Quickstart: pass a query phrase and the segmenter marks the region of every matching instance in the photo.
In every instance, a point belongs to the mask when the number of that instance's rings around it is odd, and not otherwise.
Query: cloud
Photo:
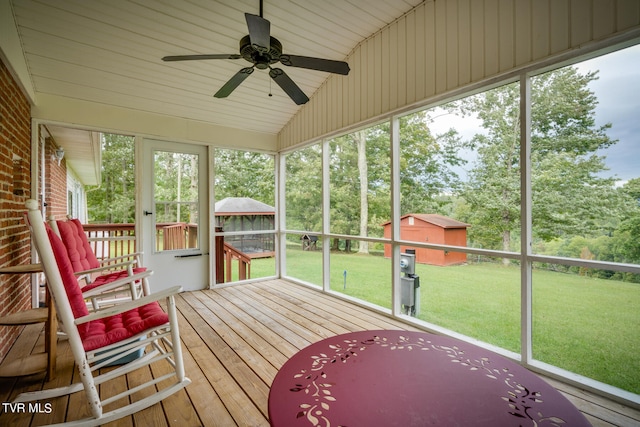
[[[640,176],[640,96],[640,50],[640,45],[628,48],[574,65],[582,72],[599,71],[599,79],[590,84],[590,89],[594,91],[599,103],[596,109],[596,123],[600,126],[611,122],[612,126],[607,132],[610,138],[619,142],[605,150],[601,150],[598,154],[606,156],[606,163],[610,170],[604,175],[609,176],[615,176],[624,181]]]

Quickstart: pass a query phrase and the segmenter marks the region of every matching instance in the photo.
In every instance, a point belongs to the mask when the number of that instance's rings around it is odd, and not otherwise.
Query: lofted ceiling
[[[213,98],[213,94],[239,70],[249,64],[245,59],[165,62],[160,58],[170,55],[221,53],[238,54],[240,39],[248,33],[244,12],[259,14],[259,0],[10,0],[23,52],[36,97],[41,93],[209,123],[234,128],[277,134],[299,108],[263,70],[257,70],[226,99]],[[284,53],[344,61],[357,45],[419,4],[423,0],[264,0],[263,17],[271,22],[271,35],[282,43]],[[325,72],[282,66],[278,64],[310,98],[330,75]]]

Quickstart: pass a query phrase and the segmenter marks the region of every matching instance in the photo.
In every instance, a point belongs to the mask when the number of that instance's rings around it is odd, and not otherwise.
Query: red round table
[[[287,427],[306,426],[346,426],[350,427],[405,426],[591,426],[583,414],[553,387],[520,365],[486,349],[456,339],[420,332],[380,330],[355,332],[324,339],[305,348],[289,359],[277,373],[270,390],[268,407],[271,426]]]

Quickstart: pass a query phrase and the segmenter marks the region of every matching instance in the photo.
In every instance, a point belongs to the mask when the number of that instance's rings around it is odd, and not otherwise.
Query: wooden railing
[[[223,278],[223,282],[227,282],[232,281],[232,261],[237,260],[238,264],[238,280],[244,280],[250,278],[251,262],[251,258],[228,243],[224,243],[223,256],[225,264],[225,277]]]
[[[137,252],[135,237],[135,228],[134,224],[83,224],[83,227],[88,236],[90,244],[97,258],[102,259],[115,257],[129,254]]]
[[[111,258],[137,252],[135,236],[135,224],[84,224],[83,227],[88,236],[91,247],[98,258]],[[216,236],[216,252],[217,256],[216,265],[216,282],[221,283],[233,281],[233,262],[237,261],[238,280],[250,279],[251,257],[225,242],[223,236]],[[156,227],[156,250],[172,250],[197,247],[197,225],[182,223],[158,223]]]
[[[197,224],[180,222],[178,223],[156,223],[156,250],[173,250],[193,248],[197,248],[198,238],[197,230],[198,231]]]

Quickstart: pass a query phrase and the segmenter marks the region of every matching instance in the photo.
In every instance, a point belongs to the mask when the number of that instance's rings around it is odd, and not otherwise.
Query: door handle
[[[145,216],[153,215],[153,212],[145,210],[143,212]]]

